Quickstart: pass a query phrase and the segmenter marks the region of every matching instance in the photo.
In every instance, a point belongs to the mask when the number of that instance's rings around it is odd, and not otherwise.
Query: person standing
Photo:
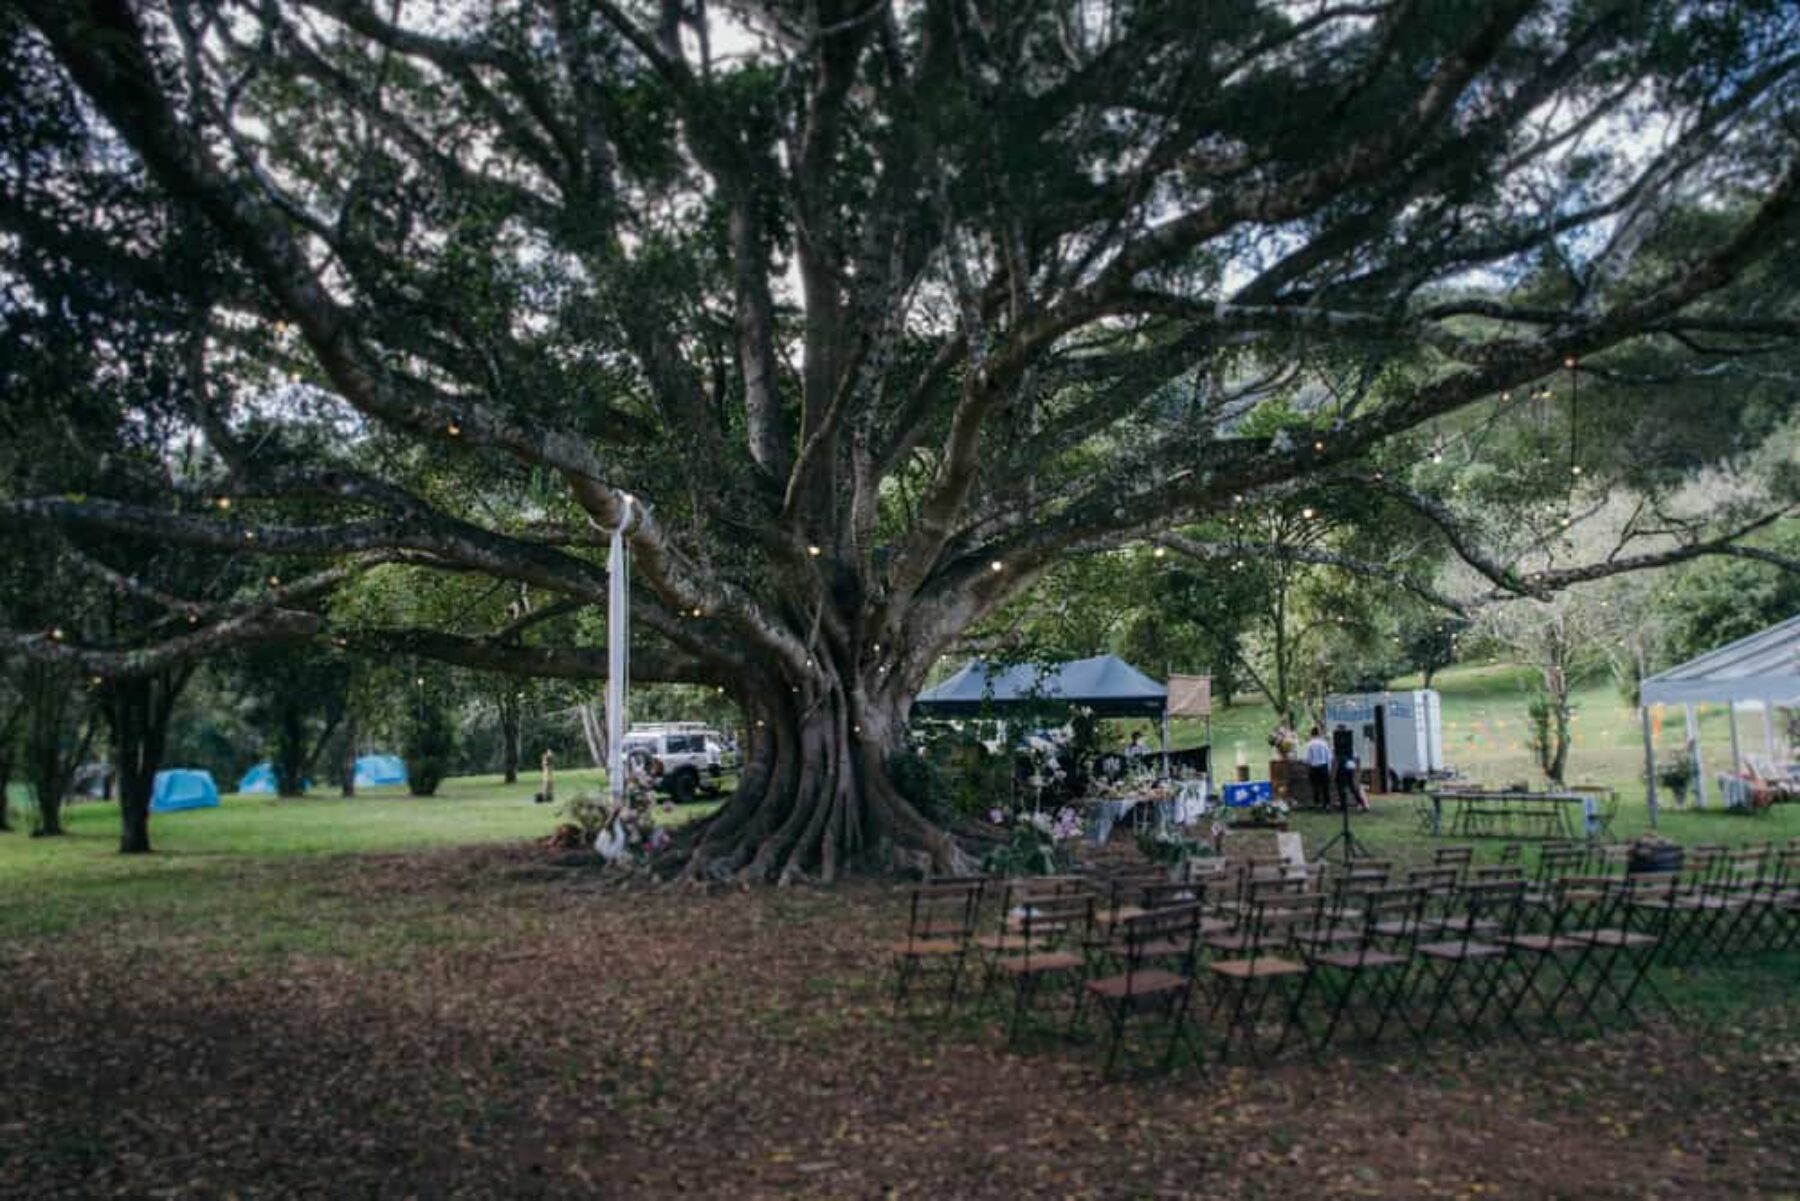
[[[549,804],[554,803],[554,755],[551,750],[547,749],[542,753],[541,764],[542,775],[540,792],[536,795],[535,799],[538,803]]]
[[[1139,731],[1134,730],[1131,734],[1129,743],[1126,749],[1126,755],[1131,775],[1142,775],[1147,749],[1141,740]]]
[[[1331,778],[1332,748],[1323,736],[1321,729],[1316,725],[1311,728],[1310,737],[1303,750],[1303,757],[1307,767],[1312,803],[1319,808],[1329,808],[1331,792]]]
[[[1338,806],[1347,809],[1353,800],[1360,811],[1369,811],[1369,805],[1357,778],[1358,762],[1355,756],[1355,743],[1354,736],[1347,726],[1340,723],[1334,729],[1333,739],[1336,744],[1335,765],[1335,781]]]

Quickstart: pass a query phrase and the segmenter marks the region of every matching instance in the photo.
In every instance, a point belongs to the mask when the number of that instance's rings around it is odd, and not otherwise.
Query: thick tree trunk
[[[121,816],[121,831],[120,854],[148,854],[152,849],[149,835],[150,795],[134,795],[122,787],[120,796]]]
[[[62,836],[65,832],[61,819],[63,800],[53,789],[34,784],[33,789],[36,806],[36,820],[31,833],[33,837],[49,837]]]
[[[147,676],[116,680],[109,685],[107,712],[112,731],[115,773],[118,781],[121,816],[121,854],[142,854],[151,851],[149,825],[155,778],[163,761],[168,729],[177,701],[193,670],[187,666]]]
[[[71,674],[44,664],[31,664],[24,673],[24,691],[28,706],[24,744],[26,768],[37,811],[32,833],[34,837],[60,836],[65,832],[61,819],[63,803],[71,787],[75,770],[85,757],[94,735],[94,722],[80,717],[87,703],[84,691]],[[76,733],[76,723],[81,721],[80,732]]]
[[[740,695],[750,736],[738,790],[679,850],[687,854],[686,869],[691,876],[785,882],[809,879],[830,882],[853,870],[947,873],[969,869],[969,859],[947,832],[937,827],[900,794],[889,776],[890,756],[903,746],[906,694],[886,681],[878,668],[862,679],[834,671],[823,661],[805,681],[746,683]]]
[[[8,792],[12,770],[12,760],[10,751],[0,751],[0,833],[12,831],[9,813]]]
[[[278,796],[290,798],[304,795],[307,746],[304,709],[288,701],[283,705],[273,764]]]
[[[344,721],[345,726],[341,769],[341,796],[349,798],[356,796],[356,763],[358,756],[358,733],[355,713],[346,710]]]
[[[502,760],[503,782],[509,785],[517,783],[520,760],[521,728],[521,716],[520,705],[516,695],[502,697],[499,708],[502,739]]]

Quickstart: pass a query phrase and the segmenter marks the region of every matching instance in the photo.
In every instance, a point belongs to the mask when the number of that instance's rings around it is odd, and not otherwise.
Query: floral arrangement
[[[984,873],[998,875],[1048,875],[1067,871],[1074,861],[1069,845],[1082,837],[1083,825],[1075,809],[1063,806],[1054,817],[1041,811],[1015,815],[998,808],[991,809],[988,815],[989,823],[1008,830],[1007,842],[984,855],[981,866]]]
[[[1294,730],[1284,723],[1279,725],[1268,735],[1267,742],[1282,758],[1292,758],[1298,746],[1298,737]]]
[[[1153,863],[1178,866],[1192,859],[1214,857],[1217,852],[1212,842],[1195,839],[1178,829],[1157,829],[1141,832],[1137,838],[1137,846],[1146,859]]]
[[[583,847],[590,847],[606,861],[645,863],[666,849],[673,840],[669,830],[656,824],[652,811],[654,796],[646,778],[641,783],[628,778],[624,804],[616,805],[597,793],[583,793],[572,798],[564,807],[565,824],[557,829],[556,845],[563,846],[568,843]],[[658,807],[665,812],[673,811],[673,801],[664,798]],[[564,831],[579,831],[572,838]]]
[[[1257,825],[1272,825],[1285,821],[1290,811],[1288,804],[1280,799],[1260,801],[1248,808],[1246,816],[1247,823]]]
[[[1130,798],[1146,798],[1152,800],[1162,800],[1167,798],[1168,790],[1163,783],[1146,783],[1141,779],[1135,781],[1129,780],[1112,781],[1094,780],[1088,791],[1093,798],[1104,800],[1116,800]]]

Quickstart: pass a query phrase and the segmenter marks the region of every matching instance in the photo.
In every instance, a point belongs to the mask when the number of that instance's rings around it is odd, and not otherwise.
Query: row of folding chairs
[[[1377,864],[1328,875],[1277,864],[1243,865],[1175,881],[1162,872],[1097,882],[1075,876],[1014,881],[952,880],[913,890],[906,941],[896,946],[896,1002],[905,1006],[927,975],[942,987],[946,1010],[971,997],[1003,1018],[1011,1042],[1042,1024],[1041,999],[1060,995],[1066,1035],[1078,1039],[1098,1019],[1111,1072],[1137,1018],[1160,1018],[1167,1028],[1161,1058],[1170,1063],[1184,1045],[1195,1055],[1260,1057],[1297,1043],[1316,1055],[1341,1042],[1380,1045],[1391,1036],[1424,1047],[1446,1030],[1469,1037],[1551,1031],[1611,1014],[1629,1018],[1651,962],[1666,954],[1721,950],[1745,939],[1776,948],[1800,941],[1800,891],[1768,874],[1753,888],[1734,877],[1692,881],[1676,876],[1564,875],[1542,888],[1517,865],[1414,868],[1398,883]]]

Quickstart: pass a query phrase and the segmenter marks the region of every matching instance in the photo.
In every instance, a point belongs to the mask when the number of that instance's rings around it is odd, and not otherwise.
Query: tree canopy
[[[19,624],[10,652],[130,676],[238,641],[306,637],[526,674],[598,676],[604,657],[521,614],[482,628],[456,617],[403,626],[349,622],[315,599],[359,571],[502,579],[553,616],[605,602],[605,531],[624,527],[634,556],[635,672],[728,689],[754,733],[742,788],[685,849],[693,872],[835,875],[852,863],[957,862],[957,845],[894,789],[886,765],[924,673],[957,638],[1071,557],[1142,539],[1221,532],[1238,505],[1363,513],[1436,538],[1504,595],[1541,595],[1584,579],[1711,554],[1787,562],[1755,541],[1793,502],[1774,472],[1720,511],[1667,520],[1655,499],[1710,464],[1750,453],[1791,415],[1800,152],[1800,12],[1777,0],[1382,3],[1133,0],[681,3],[677,0],[519,0],[465,7],[344,0],[20,0],[7,45],[24,70],[8,105],[30,114],[54,97],[78,156],[25,142],[8,165],[6,267],[73,251],[148,259],[123,202],[70,200],[87,178],[149,192],[200,239],[172,242],[206,282],[181,296],[194,364],[173,400],[205,459],[143,491],[29,481],[0,503],[18,531],[169,544],[239,562],[298,558],[305,568],[198,612],[195,632],[59,642]],[[1648,499],[1614,554],[1594,563],[1522,546],[1620,485]],[[1442,468],[1510,440],[1512,476]],[[1355,552],[1286,537],[1310,555]]]

